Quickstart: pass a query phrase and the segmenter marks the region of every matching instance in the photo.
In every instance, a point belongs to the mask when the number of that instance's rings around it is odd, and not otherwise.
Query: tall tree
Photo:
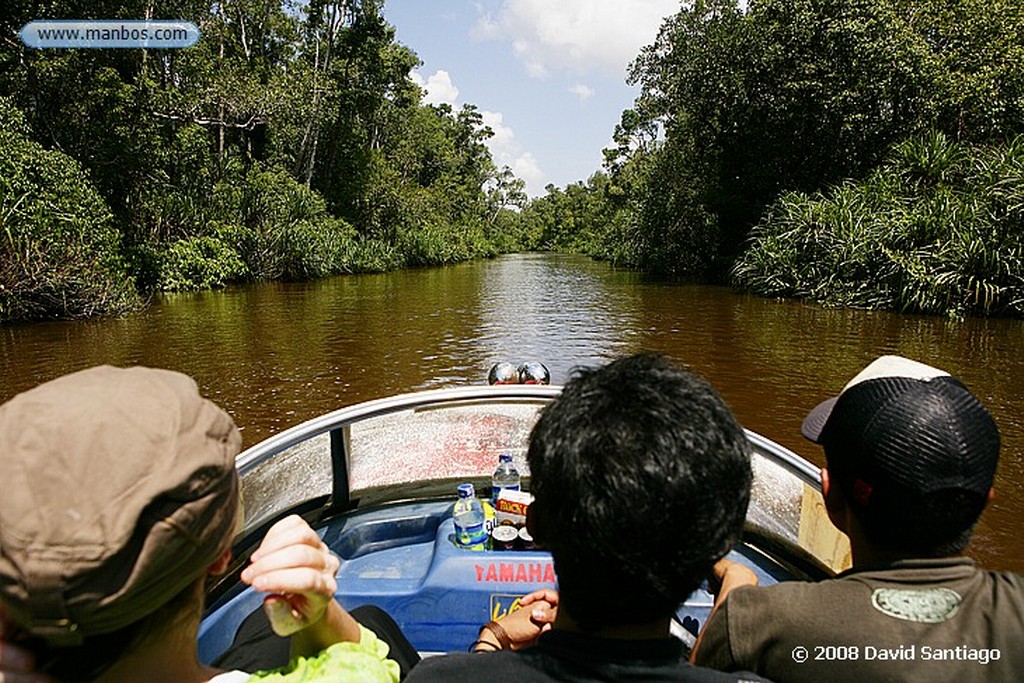
[[[633,66],[632,77],[643,89],[635,108],[645,124],[659,125],[663,141],[654,152],[639,215],[640,237],[646,242],[647,265],[660,270],[706,275],[725,272],[766,205],[784,190],[814,191],[848,177],[862,177],[880,163],[893,143],[935,127],[955,139],[983,142],[1000,139],[1024,129],[1024,7],[1010,0],[751,0],[745,11],[733,0],[697,0],[666,21],[655,43],[644,50]]]

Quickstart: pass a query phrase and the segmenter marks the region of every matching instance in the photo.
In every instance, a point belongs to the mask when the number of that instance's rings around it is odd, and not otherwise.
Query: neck
[[[909,559],[906,556],[890,552],[876,546],[870,545],[857,546],[851,540],[851,546],[852,566],[858,568],[872,566],[888,565],[904,559]]]
[[[872,542],[859,523],[854,517],[848,524],[846,532],[850,540],[852,564],[854,568],[889,565],[898,561],[925,557],[929,557],[913,553],[901,552]]]
[[[197,609],[194,614],[180,615],[163,629],[149,635],[123,655],[117,662],[96,679],[94,683],[126,683],[143,679],[150,683],[205,683],[218,673],[217,669],[204,666],[199,662],[197,640],[200,614]]]
[[[666,638],[670,636],[670,618],[663,618],[643,623],[613,625],[593,630],[582,630],[574,619],[562,608],[558,612],[552,627],[567,632],[580,633],[601,638],[623,640],[645,640]]]

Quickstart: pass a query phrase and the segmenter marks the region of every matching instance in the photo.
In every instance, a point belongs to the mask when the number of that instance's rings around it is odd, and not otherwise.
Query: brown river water
[[[801,438],[798,427],[809,408],[838,390],[865,365],[880,354],[895,353],[927,362],[960,377],[994,413],[1004,439],[995,500],[982,519],[969,553],[985,566],[1024,572],[1024,321],[972,319],[957,323],[940,318],[824,308],[799,302],[759,299],[723,288],[658,282],[579,257],[544,254],[525,254],[443,268],[341,277],[310,283],[270,283],[205,293],[165,297],[140,313],[115,319],[33,324],[0,328],[0,401],[53,377],[97,364],[141,364],[176,369],[196,377],[204,393],[233,413],[248,446],[284,428],[345,405],[409,390],[483,383],[491,363],[537,359],[550,366],[555,384],[564,382],[573,366],[591,364],[639,350],[659,351],[705,376],[721,391],[744,425],[820,464],[821,450]]]

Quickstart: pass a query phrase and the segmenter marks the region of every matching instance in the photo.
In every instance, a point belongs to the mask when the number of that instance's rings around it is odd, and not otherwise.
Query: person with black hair
[[[601,368],[578,370],[558,398],[544,408],[530,436],[527,458],[531,473],[530,488],[535,498],[528,511],[527,524],[535,540],[552,553],[560,591],[542,591],[527,598],[527,607],[483,628],[472,652],[425,659],[412,670],[407,681],[490,680],[495,682],[625,680],[662,681],[719,681],[752,679],[694,667],[685,661],[682,643],[670,635],[670,621],[679,604],[698,587],[710,569],[738,541],[749,500],[752,473],[748,445],[744,432],[715,390],[706,381],[651,354],[620,359]]]
[[[749,669],[781,681],[915,681],[960,680],[1020,681],[1024,672],[1024,576],[980,570],[963,555],[977,521],[991,497],[1000,448],[998,428],[986,409],[960,381],[940,370],[899,356],[883,356],[866,367],[835,397],[820,404],[804,419],[802,434],[825,449],[826,465],[821,471],[823,496],[831,522],[850,538],[853,567],[837,577],[817,583],[793,582],[753,589],[734,582],[722,590],[693,654],[694,663],[726,670]],[[719,576],[732,570],[728,561],[721,561],[714,569]]]

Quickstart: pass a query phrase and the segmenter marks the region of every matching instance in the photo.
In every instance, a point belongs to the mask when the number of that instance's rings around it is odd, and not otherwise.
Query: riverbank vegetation
[[[750,247],[739,259],[733,273],[738,284],[765,295],[809,298],[827,304],[955,315],[1024,315],[1024,135],[1007,144],[977,147],[949,141],[943,134],[937,134],[899,144],[886,162],[863,182],[842,184],[820,194],[789,193],[779,198],[754,232]]]
[[[1016,0],[833,0],[694,0],[665,21],[655,42],[640,53],[629,71],[641,94],[616,126],[603,171],[526,203],[523,182],[494,164],[485,143],[490,133],[476,107],[427,106],[409,74],[419,61],[381,16],[383,0],[326,1],[101,0],[89,4],[59,0],[47,4],[50,17],[101,18],[176,17],[198,24],[204,38],[188,50],[28,50],[16,36],[37,8],[18,5],[0,17],[0,165],[0,322],[111,313],[138,307],[152,292],[211,288],[251,280],[292,279],[446,263],[521,249],[574,251],[671,277],[734,284],[764,295],[806,297],[826,303],[944,314],[1024,315],[1020,138],[1024,133],[1024,5]]]
[[[826,303],[936,313],[1022,315],[1024,283],[1018,135],[1024,134],[1024,5],[1014,0],[751,0],[743,10],[735,0],[695,0],[665,22],[655,43],[642,51],[631,68],[631,79],[642,88],[633,108],[623,113],[601,175],[534,201],[524,212],[543,227],[532,227],[552,248],[581,251],[668,276],[735,283],[765,295],[810,297]]]
[[[523,184],[506,169],[497,169],[484,142],[491,134],[476,108],[422,105],[422,92],[408,76],[419,61],[413,51],[398,43],[381,13],[383,0],[284,2],[173,0],[103,0],[87,4],[61,0],[47,4],[48,18],[174,17],[199,25],[203,39],[187,50],[30,50],[17,39],[18,30],[39,12],[28,2],[0,14],[0,164],[0,322],[127,311],[154,291],[201,289],[250,280],[311,278],[332,274],[447,263],[521,248],[523,237],[513,209],[524,202]]]
[[[124,261],[117,255],[118,236],[105,203],[88,181],[80,165],[61,152],[45,149],[31,139],[23,115],[8,102],[0,99],[0,201],[0,319],[31,319],[58,310],[87,315],[120,310],[137,304],[137,295],[130,283]]]

